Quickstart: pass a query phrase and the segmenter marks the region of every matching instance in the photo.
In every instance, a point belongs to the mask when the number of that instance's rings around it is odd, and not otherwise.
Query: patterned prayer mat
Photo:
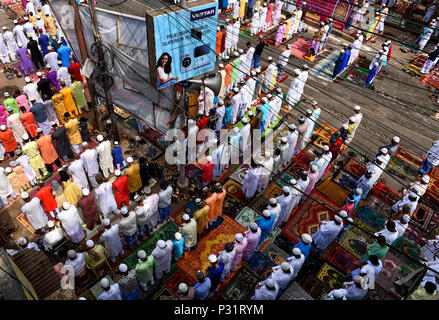
[[[427,58],[427,55],[423,54],[421,54],[421,55],[417,57],[404,66],[406,68],[414,72],[419,75],[421,75],[420,71]]]
[[[360,178],[366,171],[367,170],[367,166],[356,159],[352,157],[351,157],[345,161],[343,165],[343,169],[348,172],[352,174],[353,176],[358,177]]]
[[[328,177],[315,187],[315,189],[333,201],[339,206],[343,206],[347,197],[349,193],[349,191],[333,182],[331,177]]]
[[[393,254],[397,256],[406,263],[416,268],[420,266],[419,264],[415,262],[416,261],[420,261],[421,251],[420,247],[417,245],[412,241],[404,237],[400,237],[391,245],[396,249],[397,249],[410,258],[408,258],[395,251],[396,252],[392,252]],[[412,259],[416,260],[414,262]]]
[[[244,207],[243,209],[234,220],[247,229],[253,221],[254,222],[257,218],[261,217],[259,214],[250,208],[248,207]]]
[[[356,269],[359,263],[359,259],[337,244],[335,243],[332,247],[330,251],[326,256],[326,260],[338,268],[345,271],[347,273],[349,273],[355,269]]]
[[[267,256],[261,252],[260,251],[256,251],[249,259],[246,263],[245,265],[249,267],[251,270],[262,277],[262,279],[266,279],[269,274],[270,274],[272,267],[276,266],[276,264]]]
[[[411,217],[410,221],[410,225],[411,224],[417,227],[426,232],[430,231],[429,230],[430,222],[434,214],[434,210],[423,200],[421,199],[418,204],[416,209]]]
[[[332,179],[332,183],[333,182],[350,192],[354,189],[357,181],[360,178],[347,171],[343,169],[340,169],[334,176]]]
[[[316,64],[314,66],[309,72],[312,76],[319,78],[326,81],[331,82],[333,81],[332,78],[335,65],[335,61],[336,61],[339,55],[338,50],[334,50],[331,52],[320,61]]]
[[[266,198],[262,196],[256,196],[256,198],[252,199],[248,205],[248,206],[259,214],[262,215],[262,211],[266,209],[269,204],[269,200]]]
[[[368,71],[361,67],[357,68],[353,67],[355,68],[351,68],[345,75],[343,79],[363,87],[365,87],[367,82],[367,78],[369,73]]]
[[[369,290],[369,299],[372,300],[377,300],[381,301],[386,300],[395,300],[395,298],[390,295],[389,294],[389,293],[378,285],[377,284],[373,290]]]
[[[359,259],[366,253],[367,249],[367,245],[371,243],[364,242],[365,238],[355,233],[350,230],[346,231],[346,232],[338,243],[339,245],[350,253],[355,257]]]
[[[282,187],[286,186],[290,186],[289,183],[290,180],[293,179],[293,176],[289,174],[286,170],[282,170],[276,177],[274,180],[275,183]]]
[[[429,72],[429,73],[420,78],[420,82],[424,85],[428,87],[429,86],[431,86],[437,89],[439,89],[439,68],[436,67]]]
[[[284,263],[289,256],[289,255],[272,242],[271,241],[263,248],[262,253],[269,257],[276,265],[280,265],[283,261]]]
[[[195,285],[196,281],[194,277],[195,277],[195,275],[191,276],[182,270],[179,270],[178,272],[173,275],[166,281],[165,285],[176,295],[177,295],[178,291],[178,285],[182,282],[186,283],[189,287]]]
[[[314,300],[314,298],[309,295],[297,282],[293,281],[291,285],[286,289],[278,299],[281,300]]]
[[[381,271],[378,275],[375,283],[388,292],[393,286],[393,283],[402,276],[401,272],[401,268],[404,263],[395,255],[389,251],[386,256],[382,258],[382,263],[383,267]]]
[[[322,124],[315,132],[314,134],[318,136],[323,138],[324,140],[329,141],[333,133],[335,133],[338,129],[335,128],[327,125],[326,124]]]
[[[316,278],[323,283],[325,290],[322,290],[321,297],[325,295],[334,289],[341,288],[346,276],[343,272],[328,263],[325,262],[320,270],[317,275]]]
[[[281,229],[279,228],[277,228],[274,230],[269,234],[267,236],[265,240],[265,242],[270,241],[274,241],[279,234],[281,233]]]
[[[103,292],[102,286],[100,285],[100,281],[90,288],[90,290],[91,294],[93,295],[95,299],[97,299],[99,295]],[[105,279],[109,280],[110,285],[114,284],[114,282],[112,278],[109,276],[107,275],[102,278],[107,278]]]
[[[310,43],[310,42],[306,40],[303,38],[299,38],[292,43],[291,44],[291,54],[301,59],[307,60],[303,57],[307,54]]]
[[[276,198],[283,194],[282,189],[279,185],[275,183],[271,183],[267,188],[265,191],[263,196],[268,199],[272,198]]]
[[[8,7],[18,15],[21,16],[27,15],[27,13],[24,9],[21,3],[18,3],[16,4],[11,5]]]
[[[164,147],[164,146],[160,139],[163,135],[162,133],[154,129],[150,128],[149,128],[144,131],[140,134],[144,137],[149,141],[154,144],[158,147],[160,148]]]
[[[301,234],[306,233],[312,235],[319,229],[321,221],[326,220],[332,220],[334,216],[333,211],[338,211],[339,207],[333,202],[317,191],[313,191],[308,199],[300,206],[298,210],[293,212],[292,217],[284,226],[281,233],[286,237],[293,241],[300,241]]]
[[[376,239],[372,236],[376,231],[376,229],[375,229],[362,220],[358,218],[354,218],[354,225],[351,225],[350,230],[363,238],[369,243],[373,243]]]
[[[176,211],[171,214],[170,216],[174,223],[178,226],[180,226],[182,223],[182,217],[184,213],[184,207]]]
[[[402,195],[398,192],[392,189],[381,181],[377,181],[369,194],[371,194],[375,196],[381,200],[379,201],[382,201],[392,206],[396,202],[401,199]]]
[[[156,292],[152,298],[152,300],[177,300],[177,296],[171,290],[171,289],[165,286],[163,286],[157,293]]]
[[[223,186],[224,190],[226,190],[227,194],[231,196],[244,204],[246,203],[245,197],[243,192],[242,191],[242,185],[234,180],[233,179],[229,179]]]
[[[202,170],[195,165],[193,164],[188,164],[190,165],[186,165],[185,170],[185,175],[190,179],[192,179],[197,176],[201,175],[202,171]]]
[[[280,141],[282,137],[286,137],[289,133],[289,131],[288,127],[286,123],[282,123],[279,127],[274,133],[273,135],[273,139],[274,151],[281,143],[281,141]]]
[[[225,287],[221,291],[220,296],[226,300],[249,300],[252,295],[253,295],[255,287],[259,281],[263,279],[258,273],[254,272],[251,268],[244,264],[236,273]]]
[[[210,264],[207,257],[211,254],[217,254],[224,249],[225,244],[228,242],[233,242],[235,238],[234,234],[244,232],[245,228],[238,223],[227,216],[223,215],[222,217],[224,220],[220,226],[207,233],[197,244],[198,249],[185,252],[183,258],[176,262],[177,266],[189,275],[195,275],[197,270],[205,270]]]
[[[377,213],[386,220],[389,217],[391,209],[391,205],[385,202],[381,199],[377,197],[372,194],[369,194],[363,206],[367,206],[376,213]]]
[[[223,207],[223,213],[233,219],[235,219],[244,207],[244,204],[232,197],[228,195],[226,195],[226,196]]]
[[[308,171],[309,165],[309,163],[315,159],[315,156],[309,154],[303,151],[301,151],[293,160],[292,162],[287,169],[287,172],[291,174],[295,179],[298,179],[300,174],[303,170]]]
[[[364,206],[360,208],[359,208],[356,214],[355,218],[363,221],[372,228],[377,231],[380,231],[384,226],[386,219],[382,217],[382,216],[375,212],[369,207],[368,206]]]
[[[317,136],[313,141],[312,139],[312,144],[319,148],[322,148],[325,144],[327,145],[329,141],[324,138],[320,136]]]
[[[439,208],[439,178],[435,177],[433,177],[430,172],[430,181],[428,185],[428,189],[424,195],[424,197],[434,205]],[[434,169],[436,168],[435,166]]]
[[[27,230],[34,236],[37,236],[37,233],[36,233],[34,228],[33,228],[25,214],[21,213],[16,217],[16,220]]]
[[[387,168],[392,170],[402,176],[407,178],[412,181],[417,181],[418,170],[421,164],[422,159],[410,152],[402,148],[400,148],[397,153],[395,157],[389,162]]]
[[[229,176],[229,177],[242,185],[243,182],[245,178],[247,170],[251,167],[247,164],[243,164]]]
[[[422,232],[417,228],[413,226],[409,223],[409,225],[405,232],[403,236],[407,239],[410,240],[416,244],[420,247],[424,246],[426,244],[429,237],[426,236],[424,232]]]
[[[128,269],[133,269],[136,265],[138,261],[137,252],[141,250],[145,251],[147,255],[150,255],[156,244],[158,240],[174,240],[174,234],[178,231],[178,227],[171,221],[169,221],[152,234],[146,241],[142,243],[127,257],[122,261],[130,268]],[[170,265],[174,265],[173,263]]]

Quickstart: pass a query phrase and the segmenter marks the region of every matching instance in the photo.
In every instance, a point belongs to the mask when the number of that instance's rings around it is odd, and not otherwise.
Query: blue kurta
[[[264,241],[267,236],[271,231],[275,218],[272,214],[269,220],[264,217],[259,218],[255,220],[255,223],[260,227],[261,231],[261,235],[258,246]]]
[[[227,124],[229,123],[231,116],[231,109],[232,109],[230,105],[229,107],[227,107],[225,108],[224,123]]]
[[[172,248],[174,256],[177,259],[181,258],[183,254],[184,239],[182,236],[181,239],[179,241],[175,240],[173,242],[173,248]]]
[[[333,78],[334,78],[343,70],[342,67],[344,59],[344,54],[340,56],[338,56],[340,57],[336,60],[334,69],[333,74]]]
[[[342,72],[346,67],[348,63],[351,53],[351,52],[352,51],[348,50],[343,54],[342,58],[343,56],[342,68],[340,72]]]
[[[58,57],[62,62],[63,67],[67,67],[67,69],[70,65],[69,58],[70,58],[71,50],[70,48],[64,45],[61,45],[57,51],[58,55]]]
[[[305,243],[301,241],[302,242],[300,242],[293,246],[293,248],[298,248],[300,249],[302,254],[304,255],[305,259],[306,260],[310,252],[312,245],[312,243],[305,244]]]
[[[369,74],[366,81],[366,86],[369,86],[370,84],[373,80],[377,72],[377,67],[374,66],[369,72]]]
[[[214,292],[219,284],[221,275],[224,269],[224,264],[223,262],[219,262],[216,268],[212,266],[208,267],[207,270],[207,275],[210,277],[212,285],[210,289],[210,292]]]
[[[197,281],[193,288],[194,288],[195,293],[194,300],[204,300],[208,297],[210,288],[211,288],[211,279],[208,277],[206,277],[204,282],[202,283],[201,283]]]
[[[121,147],[119,146],[116,147],[112,149],[111,154],[116,164],[122,164],[124,161],[125,160],[123,156]]]
[[[38,37],[38,42],[44,57],[48,52],[47,48],[49,45],[49,39],[47,35],[43,34]]]

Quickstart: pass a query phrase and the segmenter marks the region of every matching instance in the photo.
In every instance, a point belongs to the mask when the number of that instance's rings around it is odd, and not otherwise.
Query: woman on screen
[[[157,65],[158,88],[174,84],[178,79],[178,77],[171,77],[171,69],[172,57],[166,52],[162,54],[158,60]]]

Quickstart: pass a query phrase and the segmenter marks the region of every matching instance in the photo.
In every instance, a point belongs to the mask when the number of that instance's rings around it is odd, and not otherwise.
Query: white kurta
[[[111,144],[109,140],[106,140],[99,144],[96,148],[96,150],[99,156],[99,164],[105,178],[108,178],[109,174],[109,173],[113,173],[114,171],[113,159],[111,153]]]
[[[8,63],[10,62],[9,57],[9,52],[7,47],[5,43],[3,38],[3,34],[0,34],[0,58],[3,64],[4,63]]]
[[[3,34],[3,38],[7,47],[12,60],[14,61],[16,58],[16,53],[19,48],[16,42],[13,33],[10,31],[8,31]],[[18,36],[17,37],[19,40]]]
[[[16,25],[13,30],[12,32],[15,36],[17,40],[17,42],[22,43],[22,47],[25,48],[27,47],[28,40],[27,39],[26,34],[25,36],[23,25]],[[16,51],[15,49],[14,53],[14,55]],[[16,42],[15,45],[17,44]],[[18,51],[18,46],[17,49]],[[15,43],[15,40],[14,41]]]
[[[226,31],[225,47],[225,51],[228,52],[230,51],[233,46],[234,37],[233,36],[233,24],[229,24],[228,26],[227,24]]]
[[[332,153],[330,152],[328,153],[324,153],[322,158],[323,158],[324,161],[322,166],[319,168],[319,172],[317,180],[318,181],[321,179],[330,163],[332,159]]]
[[[25,174],[29,181],[33,184],[35,184],[36,180],[36,175],[33,169],[30,164],[29,158],[28,156],[23,154],[24,155],[22,155],[16,159],[16,161],[19,165],[23,167]]]
[[[301,97],[302,93],[300,89],[300,78],[298,77],[294,77],[290,83],[289,88],[287,95],[287,100],[289,104],[288,108],[291,109],[291,107],[299,101]]]
[[[251,146],[251,140],[250,142],[251,134],[251,126],[248,122],[246,125],[244,125],[240,132],[241,137],[240,144],[240,149],[243,153],[244,155]]]
[[[66,87],[71,87],[71,80],[70,75],[68,71],[67,67],[60,67],[57,71],[57,78],[58,82],[64,81],[66,85]]]
[[[187,138],[188,142],[187,141],[188,151],[188,161],[190,162],[196,158],[196,151],[197,153],[196,145],[198,132],[199,128],[194,124],[194,125],[189,127],[188,132]]]
[[[14,114],[9,115],[7,119],[7,127],[12,130],[13,134],[14,137],[17,142],[22,142],[23,140],[22,136],[27,133],[25,129],[20,121],[20,115],[16,113],[12,113]]]
[[[5,169],[2,167],[0,167],[0,198],[5,198],[11,195],[14,191],[10,182],[4,173]]]
[[[390,245],[398,238],[398,233],[397,231],[393,232],[390,231],[386,228],[385,228],[380,231],[374,234],[377,236],[381,235],[386,239],[386,243]]]
[[[58,63],[58,54],[55,52],[50,52],[44,56],[43,61],[45,64],[50,66],[51,67],[51,71],[58,71],[59,68]],[[58,77],[58,74],[57,75]]]
[[[269,65],[268,66],[265,71],[265,76],[263,80],[263,83],[262,90],[265,91],[269,90],[274,79],[276,74],[277,68],[274,62]]]
[[[81,189],[85,188],[89,188],[89,185],[87,179],[86,172],[85,172],[83,163],[81,159],[79,159],[74,161],[68,166],[67,173],[71,175],[74,183],[78,185]]]
[[[278,204],[274,207],[270,206],[272,205],[267,206],[267,208],[266,209],[270,211],[270,212],[274,217],[274,221],[272,227],[272,229],[273,231],[278,224],[278,220],[282,210],[282,207]]]
[[[262,287],[256,290],[254,294],[251,298],[251,300],[275,300],[279,292],[279,286],[276,281],[275,284],[275,290],[268,290],[265,286],[265,280],[257,284],[262,285]]]
[[[357,57],[360,51],[361,45],[361,41],[358,39],[356,39],[351,45],[352,49],[351,50],[351,54],[349,59],[348,64],[349,65],[353,63]]]
[[[146,218],[151,224],[154,229],[157,225],[159,220],[159,216],[158,209],[159,198],[158,194],[155,193],[150,196],[146,197],[143,201],[144,206],[143,206],[146,213],[147,218]]]
[[[286,155],[286,161],[285,163],[289,162],[295,154],[294,153],[295,150],[298,137],[298,135],[297,131],[293,131],[295,132],[290,132],[287,137],[289,148]]]
[[[300,270],[305,261],[305,258],[303,254],[301,254],[299,259],[293,256],[287,258],[287,260],[292,268],[293,278],[295,278]]]
[[[245,179],[244,180],[242,186],[242,190],[246,198],[251,198],[256,192],[257,187],[259,183],[260,173],[259,175],[260,168],[254,168],[256,169],[251,169],[247,170]]]
[[[81,154],[80,159],[82,160],[84,168],[88,175],[88,176],[92,176],[98,173],[99,171],[99,167],[97,157],[97,153],[95,149],[88,149]]]
[[[333,242],[336,237],[343,228],[343,223],[339,224],[341,225],[336,225],[334,221],[324,221],[323,220],[322,225],[318,231],[312,236],[314,245],[321,250],[324,250],[329,244]]]
[[[108,218],[108,214],[117,210],[117,204],[114,197],[112,190],[112,183],[110,182],[104,182],[106,183],[102,183],[99,187],[94,190],[95,194],[95,198],[97,199],[98,206],[105,218]]]
[[[38,87],[36,83],[29,83],[23,87],[23,93],[27,96],[29,101],[32,101],[30,100],[34,99],[38,102],[40,102],[42,103],[43,101],[38,91]]]
[[[227,279],[230,275],[231,266],[236,252],[234,247],[233,251],[228,252],[224,250],[219,252],[218,257],[218,262],[223,262],[224,264],[224,268],[219,281],[223,282],[226,277]]]
[[[23,27],[25,32],[27,36],[31,35],[33,39],[34,40],[38,41],[38,37],[36,36],[33,24],[30,22],[28,22],[23,25]]]
[[[277,220],[277,223],[275,224],[273,229],[275,229],[282,224],[285,220],[286,214],[291,202],[292,202],[293,197],[291,193],[287,196],[286,196],[283,194],[280,196],[276,198],[276,200],[278,204],[281,208],[281,210]]]
[[[34,197],[30,202],[26,203],[22,206],[21,211],[25,214],[32,226],[35,230],[38,230],[46,226],[48,219],[40,203],[40,199],[36,197]]]
[[[231,112],[230,123],[235,123],[237,119],[239,108],[239,106],[242,100],[241,98],[241,94],[240,93],[237,93],[232,97],[231,102]]]
[[[258,189],[259,193],[267,187],[270,180],[272,169],[273,171],[274,160],[272,157],[271,158],[262,162],[262,166],[259,171],[260,175]]]
[[[43,34],[47,34],[45,27],[44,21],[40,19],[40,20],[37,19],[35,26],[36,29],[39,30],[41,29],[43,32]]]
[[[233,25],[233,49],[236,49],[237,47],[238,42],[239,38],[240,28],[240,21],[236,21]]]
[[[253,15],[251,22],[250,33],[253,35],[257,34],[259,32],[260,18],[259,19],[260,15],[259,12],[255,12]]]
[[[280,96],[278,95],[276,96],[275,96],[271,102],[270,106],[270,110],[268,116],[267,116],[270,120],[270,124],[271,124],[275,123],[282,105],[282,100]]]
[[[307,130],[302,141],[302,146],[306,145],[308,142],[314,126],[315,124],[315,123],[312,118],[312,116],[310,117],[306,117],[305,122],[306,123],[308,124],[307,129]]]
[[[166,247],[162,249],[157,246],[151,253],[154,257],[154,267],[157,280],[161,278],[163,272],[169,272],[171,267],[171,255],[173,246],[173,242],[171,240],[167,240],[166,243]]]
[[[190,222],[182,224],[179,231],[184,239],[184,244],[187,248],[191,248],[197,244],[197,224],[195,220],[196,219],[190,219]]]
[[[270,278],[276,281],[279,285],[280,289],[285,289],[293,277],[293,273],[286,273],[282,270],[280,266],[277,266],[272,268],[272,272],[269,278]]]
[[[26,5],[26,8],[25,8],[28,13],[32,12],[34,16],[35,14],[35,9],[33,4],[32,1],[28,1]]]
[[[78,215],[77,209],[74,205],[70,205],[69,210],[63,210],[57,215],[57,219],[61,221],[61,224],[63,228],[74,244],[75,243],[79,243],[85,236],[84,230],[81,226],[80,221]]]

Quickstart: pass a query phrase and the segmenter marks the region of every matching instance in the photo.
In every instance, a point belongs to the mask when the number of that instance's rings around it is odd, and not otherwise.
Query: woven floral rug
[[[263,196],[257,196],[253,199],[252,199],[248,205],[248,206],[259,214],[262,215],[263,210],[265,210],[269,204],[269,200]]]
[[[220,292],[221,297],[225,300],[249,300],[253,294],[256,286],[263,278],[258,273],[254,272],[251,268],[244,264],[236,273],[224,288]]]
[[[291,44],[291,54],[301,59],[307,60],[303,57],[307,54],[310,43],[309,41],[308,41],[303,38],[299,38],[292,43]]]
[[[355,218],[363,221],[377,232],[378,231],[382,230],[384,226],[384,224],[387,219],[384,218],[369,207],[368,206],[364,206],[360,208],[359,208],[357,212],[356,213]]]
[[[177,296],[171,290],[171,289],[164,285],[157,293],[156,292],[152,298],[152,300],[177,300]]]
[[[416,209],[411,217],[410,222],[413,225],[425,232],[428,232],[431,220],[433,217],[434,213],[434,209],[433,209],[426,203],[422,200],[420,200],[418,204]]]
[[[359,259],[353,255],[336,243],[334,243],[331,247],[329,251],[325,256],[325,259],[333,265],[341,270],[346,271],[344,272],[349,273],[357,268],[359,263]]]
[[[253,221],[254,222],[257,218],[261,217],[259,214],[250,208],[248,207],[244,207],[243,209],[238,215],[235,219],[236,223],[237,222],[245,228],[247,229]]]
[[[339,206],[343,206],[349,193],[349,191],[344,188],[333,182],[331,177],[328,177],[320,183],[315,187],[315,189],[325,196],[333,201]]]
[[[421,54],[421,55],[417,57],[404,66],[406,68],[414,72],[419,75],[421,75],[420,71],[425,62],[427,58],[427,55],[425,54]]]
[[[282,235],[293,241],[300,241],[300,237],[302,233],[314,234],[319,228],[321,221],[326,220],[332,220],[334,216],[333,211],[338,211],[339,207],[333,202],[317,191],[314,191],[309,195],[312,196],[305,201],[298,210],[293,212],[294,216],[286,223],[282,230]]]
[[[311,155],[305,152],[306,151],[301,151],[293,160],[292,162],[287,169],[287,172],[297,180],[300,176],[300,174],[303,170],[308,171],[309,165],[309,163],[315,159],[315,155]]]
[[[268,199],[272,198],[276,198],[283,194],[282,189],[279,185],[275,183],[271,183],[267,188],[265,191],[263,196]]]
[[[371,244],[372,243],[367,243],[364,236],[358,235],[357,233],[353,232],[349,229],[343,236],[338,243],[339,247],[340,246],[350,253],[355,257],[359,259],[367,252],[367,245]]]
[[[393,252],[395,255],[400,257],[406,263],[415,267],[419,264],[415,262],[416,261],[420,261],[421,251],[420,247],[417,244],[410,240],[405,238],[406,237],[399,237],[392,245],[393,247],[398,250],[402,252],[404,255],[401,254],[397,252]],[[412,260],[412,259],[416,260],[415,261]],[[404,257],[407,256],[409,257]]]
[[[322,292],[322,296],[330,292],[329,291],[334,289],[341,288],[343,283],[345,279],[346,274],[332,265],[328,263],[325,262],[320,270],[317,275],[316,278],[323,283],[327,290],[326,292]]]
[[[196,284],[195,275],[195,274],[191,276],[182,270],[179,270],[178,272],[173,275],[167,280],[165,284],[173,293],[177,295],[178,291],[178,285],[183,282],[187,284],[190,287]]]
[[[389,217],[391,209],[391,205],[390,205],[381,199],[372,194],[369,194],[363,206],[367,206],[368,207],[376,213],[378,214],[385,219]]]
[[[195,275],[197,270],[206,270],[210,265],[207,257],[211,254],[217,254],[224,249],[225,244],[228,242],[233,242],[235,238],[235,234],[244,232],[245,228],[238,223],[227,216],[223,215],[224,220],[220,226],[207,233],[197,244],[197,249],[185,252],[183,258],[176,262],[177,266],[189,275]]]
[[[247,266],[254,272],[262,277],[262,279],[266,279],[270,273],[272,268],[273,267],[277,265],[267,256],[261,252],[260,251],[256,251],[249,259],[246,263],[245,265]]]
[[[264,254],[272,260],[277,265],[279,265],[286,260],[289,256],[289,255],[272,242],[270,241],[264,248],[262,251],[263,255]]]
[[[367,166],[356,159],[356,158],[351,157],[345,161],[343,165],[343,169],[348,172],[352,174],[354,176],[360,178],[367,170]]]
[[[400,148],[395,156],[388,164],[387,168],[392,170],[402,176],[412,181],[417,181],[417,173],[422,161],[418,156],[402,148]]]
[[[358,181],[359,177],[355,176],[351,173],[343,169],[340,169],[337,174],[333,177],[332,181],[343,188],[350,192],[354,189],[357,181]]]
[[[233,179],[229,179],[223,186],[224,190],[228,193],[227,194],[231,196],[242,203],[245,204],[246,202],[244,194],[242,191],[242,185],[234,180]]]
[[[309,295],[297,282],[293,281],[293,283],[288,287],[287,288],[278,299],[281,300],[314,300],[314,298]]]
[[[294,178],[294,177],[285,170],[283,170],[275,177],[274,181],[275,183],[282,187],[287,186],[292,187],[289,185],[289,181]]]
[[[248,164],[242,164],[241,166],[230,175],[230,178],[242,185],[243,182],[245,178],[247,171],[250,167]]]
[[[322,124],[315,132],[314,134],[318,136],[323,138],[324,140],[329,141],[331,137],[338,129],[327,125],[326,124]]]
[[[369,73],[366,69],[359,67],[358,68],[354,67],[353,66],[345,75],[343,79],[358,85],[364,87],[366,86],[367,78]]]

